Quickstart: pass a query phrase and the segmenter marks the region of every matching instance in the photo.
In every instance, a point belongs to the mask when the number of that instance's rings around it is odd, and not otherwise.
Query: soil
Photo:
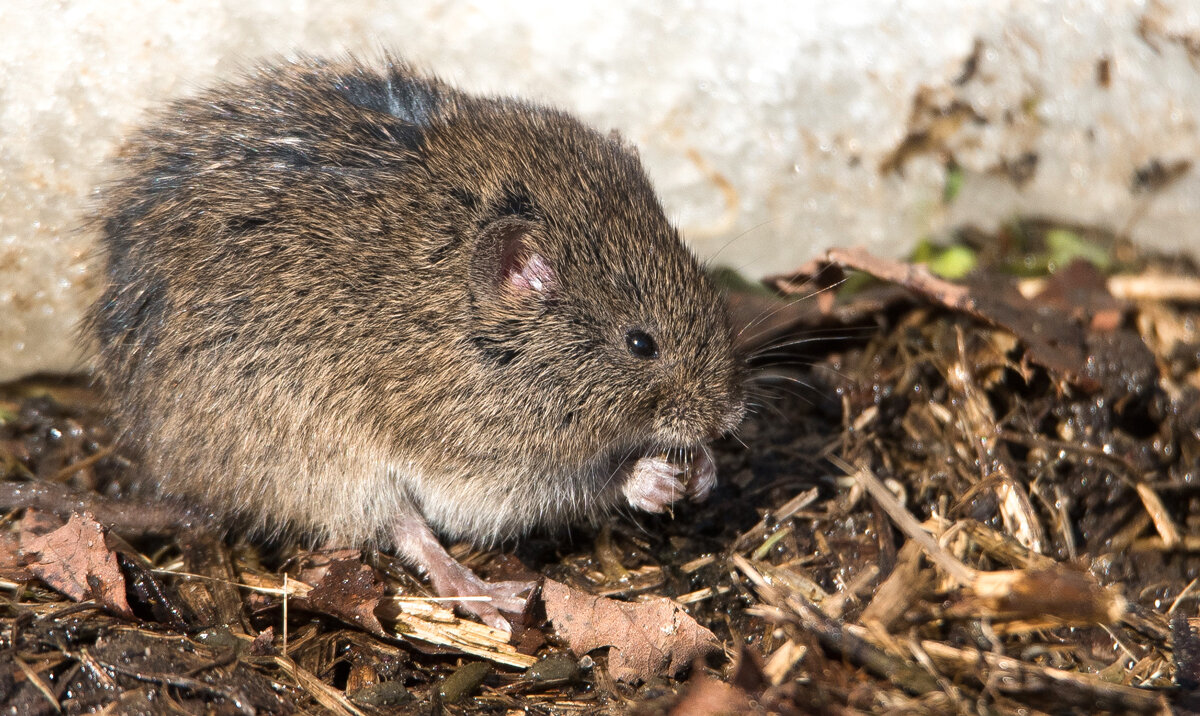
[[[6,713],[534,713],[1143,713],[1200,710],[1200,636],[1200,340],[1199,273],[1187,258],[1147,256],[1112,236],[1099,236],[1107,260],[1044,261],[1049,232],[1080,230],[1024,221],[996,235],[962,232],[956,242],[978,261],[952,301],[911,271],[874,280],[829,281],[828,263],[768,283],[775,297],[754,293],[772,311],[771,334],[759,337],[753,413],[737,433],[714,445],[721,477],[716,493],[704,504],[682,504],[669,516],[626,515],[606,525],[532,536],[495,551],[453,550],[486,577],[528,572],[622,602],[667,596],[714,634],[721,648],[677,671],[624,680],[615,677],[609,648],[575,654],[535,600],[514,640],[515,654],[538,664],[524,668],[403,634],[404,615],[381,607],[393,594],[426,595],[420,580],[387,554],[329,554],[196,528],[158,535],[112,526],[105,545],[123,578],[127,615],[102,596],[105,574],[89,567],[75,600],[36,563],[30,540],[64,524],[43,510],[13,510],[0,517],[0,700]],[[120,486],[133,465],[114,446],[102,402],[81,377],[24,380],[0,391],[0,474],[7,483],[53,482],[88,500],[138,501]],[[285,578],[313,586],[333,570],[366,580],[338,591],[289,599]]]

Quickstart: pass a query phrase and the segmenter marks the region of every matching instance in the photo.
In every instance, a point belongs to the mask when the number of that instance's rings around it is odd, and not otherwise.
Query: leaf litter
[[[116,615],[129,618],[134,617],[125,596],[126,583],[115,554],[106,543],[106,530],[88,513],[72,514],[66,524],[45,534],[38,534],[39,523],[44,524],[38,513],[30,510],[22,521],[20,549],[26,559],[27,568],[43,582],[74,601],[94,600]]]
[[[0,701],[11,712],[159,711],[233,713],[793,713],[834,712],[1147,713],[1200,711],[1200,491],[1200,272],[1189,258],[1145,256],[1115,237],[1034,220],[988,234],[965,229],[951,248],[922,249],[931,269],[844,249],[732,297],[744,347],[755,351],[755,412],[736,436],[715,445],[722,483],[707,504],[678,506],[673,516],[636,516],[563,534],[538,534],[498,551],[452,550],[490,579],[544,578],[512,638],[456,614],[390,555],[315,551],[213,533],[202,522],[165,530],[153,507],[120,487],[129,460],[114,449],[101,404],[80,380],[34,379],[0,390],[0,500],[12,507],[0,520]],[[76,508],[61,519],[36,508],[47,502]]]
[[[660,674],[674,676],[694,661],[721,649],[713,633],[701,626],[672,600],[664,597],[632,602],[624,602],[583,592],[553,580],[546,580],[541,592],[549,623],[574,653],[583,654],[602,647],[613,647],[608,656],[608,666],[614,678],[626,682],[644,682]]]

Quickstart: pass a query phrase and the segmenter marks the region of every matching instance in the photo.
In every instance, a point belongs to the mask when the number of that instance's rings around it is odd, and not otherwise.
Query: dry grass
[[[91,603],[75,604],[0,560],[0,699],[21,713],[148,710],[185,712],[500,713],[651,713],[746,703],[774,712],[1067,713],[1189,711],[1199,706],[1191,691],[1200,680],[1200,641],[1194,633],[1200,591],[1200,318],[1196,274],[1188,262],[1149,262],[1117,248],[1125,271],[1106,280],[1121,303],[1114,329],[1108,303],[1074,317],[1095,356],[1126,355],[1098,346],[1135,337],[1154,360],[1107,365],[1107,372],[1069,375],[1035,361],[1005,326],[914,300],[881,299],[869,291],[846,300],[831,333],[809,328],[809,337],[838,338],[773,358],[762,406],[737,435],[716,446],[723,484],[708,504],[681,506],[672,517],[624,519],[603,530],[533,536],[514,547],[526,567],[591,592],[629,600],[648,595],[673,597],[722,640],[726,650],[677,679],[662,676],[640,685],[618,684],[607,672],[605,654],[570,655],[534,612],[512,646],[435,604],[394,598],[424,593],[418,581],[386,554],[367,558],[389,596],[375,615],[397,637],[383,638],[305,605],[306,573],[323,555],[194,533],[132,539],[120,551],[136,621],[114,617]],[[79,383],[41,381],[9,387],[0,402],[0,461],[7,481],[52,480],[107,494],[125,466],[103,426],[103,412]],[[457,552],[483,574],[512,572],[513,554]],[[1,533],[17,534],[23,512],[5,515]],[[709,676],[730,685],[724,691],[701,688]],[[1145,280],[1166,269],[1171,281]],[[875,301],[856,314],[855,301]]]

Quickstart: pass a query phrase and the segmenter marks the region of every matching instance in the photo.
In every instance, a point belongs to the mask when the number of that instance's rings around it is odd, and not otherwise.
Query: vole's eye
[[[632,329],[625,334],[627,346],[631,354],[637,357],[647,359],[658,358],[658,348],[654,338],[642,330]]]

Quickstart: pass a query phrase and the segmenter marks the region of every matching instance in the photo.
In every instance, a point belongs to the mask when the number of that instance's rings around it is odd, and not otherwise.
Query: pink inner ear
[[[511,285],[519,289],[535,291],[539,293],[547,293],[556,286],[556,275],[554,270],[542,256],[536,253],[530,253],[527,257],[508,272],[508,280]]]

